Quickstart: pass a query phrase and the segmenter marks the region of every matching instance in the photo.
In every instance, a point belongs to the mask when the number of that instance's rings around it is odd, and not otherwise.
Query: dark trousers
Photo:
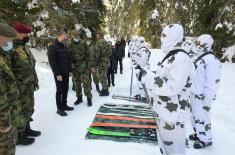
[[[115,72],[117,72],[118,64],[119,62],[120,67],[120,71],[124,70],[123,69],[123,63],[122,62],[123,58],[121,57],[119,57],[121,58],[117,57],[116,70]]]
[[[62,81],[58,81],[56,77],[57,76],[54,76],[57,90],[56,93],[56,101],[57,109],[59,110],[63,110],[67,105],[67,100],[69,85],[69,73],[67,74],[61,74],[61,75],[63,79]]]
[[[109,87],[112,81],[112,85],[114,85],[114,69],[109,68],[107,71],[107,75],[108,83]]]

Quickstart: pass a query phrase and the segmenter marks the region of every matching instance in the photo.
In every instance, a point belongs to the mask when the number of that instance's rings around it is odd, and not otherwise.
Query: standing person
[[[150,69],[149,59],[151,54],[148,48],[146,47],[145,42],[143,37],[139,37],[136,42],[137,42],[137,49],[138,49],[134,55],[133,60],[135,63],[134,72],[136,73],[134,74],[139,73],[140,69],[142,69],[146,70]],[[147,100],[146,94],[144,92],[141,82],[136,79],[136,82],[137,86],[135,91],[136,95],[134,96],[136,100],[140,100],[145,101]]]
[[[100,30],[96,32],[97,41],[94,48],[93,52],[94,56],[93,58],[91,71],[94,72],[96,72],[96,67],[98,71],[98,74],[99,80],[102,86],[102,90],[100,92],[100,96],[109,96],[108,86],[107,75],[107,70],[109,66],[109,56],[110,56],[112,52],[112,48],[111,47],[104,38],[103,34]]]
[[[180,46],[182,43],[184,36],[184,31],[182,26],[178,24],[170,24],[165,27],[162,32],[161,37],[161,49],[166,55],[162,62],[158,64],[156,69],[154,72],[150,71],[146,73],[146,72],[142,70],[139,75],[139,80],[146,84],[153,102],[153,109],[156,113],[158,118],[157,123],[158,127],[157,132],[160,149],[163,154],[174,155],[172,154],[182,155],[186,155],[185,144],[185,138],[186,134],[185,127],[185,119],[189,106],[189,97],[191,82],[195,69],[192,61],[188,55]]]
[[[99,94],[100,92],[99,81],[97,68],[94,67],[95,71],[94,69],[92,73],[91,71],[91,73],[93,80],[94,83],[96,87],[96,90]],[[88,40],[87,43],[89,47],[89,49],[90,55],[89,53],[90,58],[90,62],[91,64],[94,60],[92,59],[94,59],[94,55],[95,43],[94,41]]]
[[[218,91],[220,82],[220,78],[221,66],[220,62],[217,57],[213,53],[211,48],[214,42],[213,38],[209,34],[205,34],[198,37],[196,43],[197,51],[198,55],[195,61],[196,71],[196,75],[193,81],[191,92],[191,100],[192,120],[192,124],[195,132],[189,136],[189,139],[195,141],[194,148],[198,149],[213,145],[212,144],[212,136],[211,127],[210,110],[213,103],[216,98],[216,95]]]
[[[119,62],[120,67],[120,74],[122,74],[123,70],[123,62],[122,64],[123,59],[125,56],[125,48],[122,47],[125,45],[122,44],[120,38],[118,38],[116,43],[115,46],[115,50],[117,58],[117,62],[118,62],[116,65],[118,66],[118,64]],[[115,72],[116,73],[117,73],[117,69]],[[116,69],[119,68],[117,67],[116,67]]]
[[[116,58],[115,47],[112,47],[112,55],[109,57],[110,61],[110,65],[107,72],[108,84],[110,88],[111,82],[113,87],[114,85],[115,87],[115,79],[114,72],[115,68],[116,64],[115,66],[116,62]],[[111,45],[109,46],[112,46],[112,42],[111,41],[107,42]]]
[[[56,85],[57,88],[56,95],[57,114],[61,116],[67,116],[67,113],[64,111],[69,111],[74,110],[74,108],[67,105],[67,100],[69,85],[69,77],[72,70],[71,67],[71,61],[69,55],[68,50],[66,46],[67,35],[65,31],[59,31],[57,34],[57,38],[55,42],[51,45],[48,48],[48,60],[53,72]]]
[[[14,125],[10,114],[11,114],[12,110],[11,106],[9,102],[7,87],[9,87],[9,81],[6,81],[6,79],[10,80],[11,82],[15,81],[15,78],[10,69],[6,63],[3,57],[0,55],[0,154],[3,155],[14,155],[15,153],[15,137],[13,124]],[[12,39],[17,36],[16,35],[16,31],[6,24],[0,23],[0,54],[2,54],[9,52],[12,48],[13,42],[12,44]]]
[[[27,136],[33,137],[37,137],[41,135],[41,132],[39,131],[32,130],[30,126],[30,122],[33,121],[32,116],[34,112],[34,107],[35,103],[34,96],[34,91],[38,90],[39,89],[38,80],[35,68],[35,65],[36,61],[33,55],[30,50],[26,45],[29,41],[29,35],[32,31],[32,26],[21,23],[16,23],[12,26],[17,32],[17,36],[15,41],[14,39],[14,48],[11,54],[11,60],[13,72],[16,78],[17,85],[19,90],[19,98],[21,109],[21,113],[23,114],[24,118],[25,124],[24,128],[20,129],[18,129],[18,139],[17,144],[26,145],[32,144],[35,140],[34,138],[30,138]]]
[[[123,36],[122,38],[121,36],[121,43],[123,47],[124,51],[125,51],[126,45],[126,41]]]
[[[92,106],[92,95],[91,90],[90,65],[90,55],[89,48],[87,44],[84,40],[81,39],[80,35],[81,35],[79,31],[78,30],[74,30],[71,32],[72,38],[72,39],[68,46],[68,48],[71,60],[74,66],[73,72],[72,70],[75,86],[77,99],[75,103],[73,104],[77,105],[83,102],[82,95],[82,89],[81,84],[83,84],[84,92],[84,93],[87,98],[87,104],[89,107]]]

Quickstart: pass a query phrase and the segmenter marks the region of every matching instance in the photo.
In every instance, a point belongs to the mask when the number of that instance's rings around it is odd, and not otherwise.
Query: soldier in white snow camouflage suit
[[[151,54],[148,48],[146,47],[145,40],[143,37],[138,37],[136,41],[136,49],[137,49],[135,53],[134,52],[132,57],[135,65],[134,66],[135,75],[139,73],[141,69],[147,70],[150,69],[149,59]],[[141,82],[136,78],[136,82],[137,86],[134,91],[136,95],[134,97],[138,100],[147,100],[146,95],[143,89]]]
[[[205,34],[200,36],[196,41],[198,56],[195,61],[196,71],[196,75],[193,81],[191,92],[191,99],[192,119],[192,123],[195,133],[189,136],[189,139],[195,141],[194,146],[197,149],[212,145],[212,137],[211,126],[210,111],[212,104],[216,98],[216,94],[219,88],[220,78],[220,74],[221,66],[220,61],[216,58],[211,49],[214,41],[210,35]]]
[[[162,51],[166,54],[166,57],[156,66],[156,70],[152,71],[141,71],[139,75],[139,79],[145,84],[147,88],[150,93],[149,94],[153,103],[153,109],[156,113],[158,118],[157,123],[158,127],[157,131],[158,135],[158,140],[160,148],[162,154],[175,155],[185,155],[185,139],[186,135],[185,126],[185,118],[189,108],[189,97],[191,84],[191,80],[195,71],[194,65],[192,61],[186,52],[180,47],[184,36],[184,31],[182,26],[177,24],[170,24],[165,27],[162,32],[161,39],[161,47]]]

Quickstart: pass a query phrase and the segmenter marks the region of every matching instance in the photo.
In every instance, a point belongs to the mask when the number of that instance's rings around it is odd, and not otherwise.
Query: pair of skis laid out
[[[109,104],[103,104],[98,111],[93,122],[87,130],[88,134],[87,135],[88,139],[103,139],[117,141],[123,141],[151,143],[157,143],[156,128],[157,128],[156,124],[156,120],[154,118],[154,114],[148,106],[136,105]]]

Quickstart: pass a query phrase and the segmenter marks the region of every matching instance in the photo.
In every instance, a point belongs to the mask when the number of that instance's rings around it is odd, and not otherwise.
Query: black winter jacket
[[[112,48],[112,55],[108,58],[110,58],[110,65],[109,69],[115,70],[117,67],[117,62],[118,64],[117,59],[117,57],[115,52],[115,48]]]
[[[124,48],[123,44],[120,43],[122,42],[117,42],[115,45],[115,51],[118,58],[122,58],[125,57],[125,46]]]
[[[66,74],[71,72],[71,62],[68,51],[67,46],[57,40],[55,42],[48,47],[48,57],[49,63],[51,67],[54,74],[54,75],[58,76],[56,75]]]

